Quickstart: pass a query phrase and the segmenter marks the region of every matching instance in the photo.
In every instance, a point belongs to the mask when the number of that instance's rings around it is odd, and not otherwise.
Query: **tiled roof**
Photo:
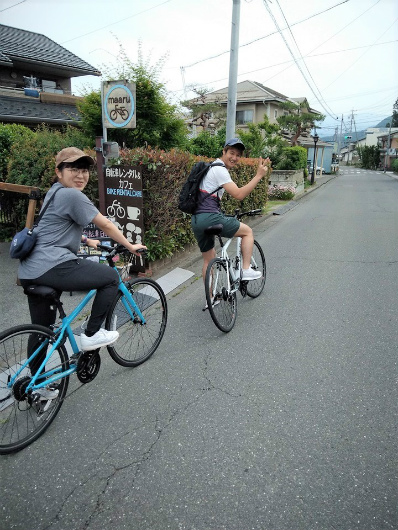
[[[33,61],[44,64],[76,70],[76,76],[80,71],[82,75],[100,75],[99,71],[63,47],[47,37],[40,34],[0,24],[0,62],[16,60],[26,60]]]
[[[286,100],[288,99],[288,97],[276,91],[264,86],[264,85],[258,82],[251,82],[254,84],[259,87],[263,90],[276,97],[279,98]]]
[[[27,123],[73,123],[81,120],[80,114],[74,105],[64,105],[44,103],[34,99],[0,96],[0,122]]]

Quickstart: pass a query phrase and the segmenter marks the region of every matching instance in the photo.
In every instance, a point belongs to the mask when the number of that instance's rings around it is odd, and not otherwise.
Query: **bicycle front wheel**
[[[207,268],[205,280],[205,289],[207,305],[212,319],[216,326],[223,332],[229,332],[233,327],[235,323],[237,314],[237,300],[236,291],[231,291],[231,284],[228,288],[228,278],[229,272],[227,263],[219,258],[214,258],[209,264]]]
[[[162,288],[154,281],[150,279],[135,279],[126,284],[135,303],[145,320],[144,324],[134,309],[134,307],[130,307],[125,296],[119,292],[109,311],[105,326],[107,330],[117,330],[120,335],[117,342],[107,347],[110,354],[114,361],[125,367],[135,367],[146,361],[155,351],[161,342],[166,328],[167,318],[167,302]],[[131,308],[134,318],[130,316],[126,306]]]
[[[59,411],[61,407],[68,388],[69,376],[61,379],[52,385],[52,389],[58,389],[58,396],[50,401],[39,400],[35,402],[26,394],[26,388],[31,381],[32,375],[30,367],[26,366],[18,375],[11,386],[11,380],[20,370],[28,358],[28,352],[32,353],[43,344],[42,355],[48,349],[47,343],[52,339],[54,333],[46,327],[35,325],[22,325],[7,330],[0,334],[0,454],[5,454],[21,450],[36,440],[49,426]],[[47,379],[49,372],[68,370],[69,366],[68,357],[64,346],[60,345],[53,353],[40,377],[40,383]]]
[[[255,270],[260,270],[262,273],[262,277],[257,280],[248,281],[247,288],[247,295],[252,298],[256,298],[260,295],[264,288],[266,279],[266,264],[263,251],[259,243],[255,240],[254,242],[253,251],[251,259],[251,267]]]

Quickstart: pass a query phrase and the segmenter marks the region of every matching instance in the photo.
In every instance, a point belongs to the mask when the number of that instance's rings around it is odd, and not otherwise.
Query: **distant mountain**
[[[387,124],[390,124],[392,119],[392,116],[390,116],[381,121],[378,125],[375,126],[375,128],[383,127],[387,127]]]
[[[366,135],[366,128],[365,130],[361,130],[356,132],[356,134],[354,130],[352,133],[352,141],[355,141],[365,137]],[[372,126],[374,128],[379,128],[386,127],[388,123],[390,123],[392,119],[392,116],[391,116],[384,119],[376,125]],[[334,135],[326,136],[322,136],[322,134],[320,131],[320,136],[322,141],[329,142],[333,142],[334,140]]]

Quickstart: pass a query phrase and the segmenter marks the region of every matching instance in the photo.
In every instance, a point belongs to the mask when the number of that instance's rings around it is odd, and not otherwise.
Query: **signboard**
[[[105,129],[118,128],[136,128],[135,97],[136,92],[134,83],[129,83],[126,81],[111,81],[109,82],[103,82],[102,91],[103,125]]]
[[[117,227],[121,231],[128,241],[134,244],[143,244],[144,225],[143,220],[143,205],[142,174],[138,167],[117,165],[105,167],[104,181],[105,189],[105,214]],[[131,269],[135,271],[145,272],[144,262],[142,257],[133,256],[133,260]]]
[[[89,223],[83,230],[83,234],[87,236],[87,238],[100,240],[102,244],[112,244],[112,240],[93,223]],[[105,259],[102,254],[102,251],[95,249],[81,243],[79,250],[77,254],[78,258],[89,259],[98,262],[105,262]]]

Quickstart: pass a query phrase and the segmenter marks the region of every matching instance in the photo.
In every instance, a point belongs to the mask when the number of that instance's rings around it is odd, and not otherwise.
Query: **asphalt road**
[[[80,387],[74,379],[69,396],[53,424],[40,440],[18,454],[1,457],[1,530],[122,530],[383,530],[398,528],[397,432],[398,256],[398,181],[381,173],[348,170],[298,202],[297,206],[282,216],[274,216],[257,225],[254,232],[265,252],[268,271],[266,288],[260,299],[238,299],[238,323],[228,335],[217,330],[207,313],[203,312],[204,294],[201,279],[191,280],[169,297],[169,322],[164,340],[152,358],[138,369],[125,369],[114,364],[104,351],[101,371],[92,383]],[[200,276],[199,261],[191,269]]]

